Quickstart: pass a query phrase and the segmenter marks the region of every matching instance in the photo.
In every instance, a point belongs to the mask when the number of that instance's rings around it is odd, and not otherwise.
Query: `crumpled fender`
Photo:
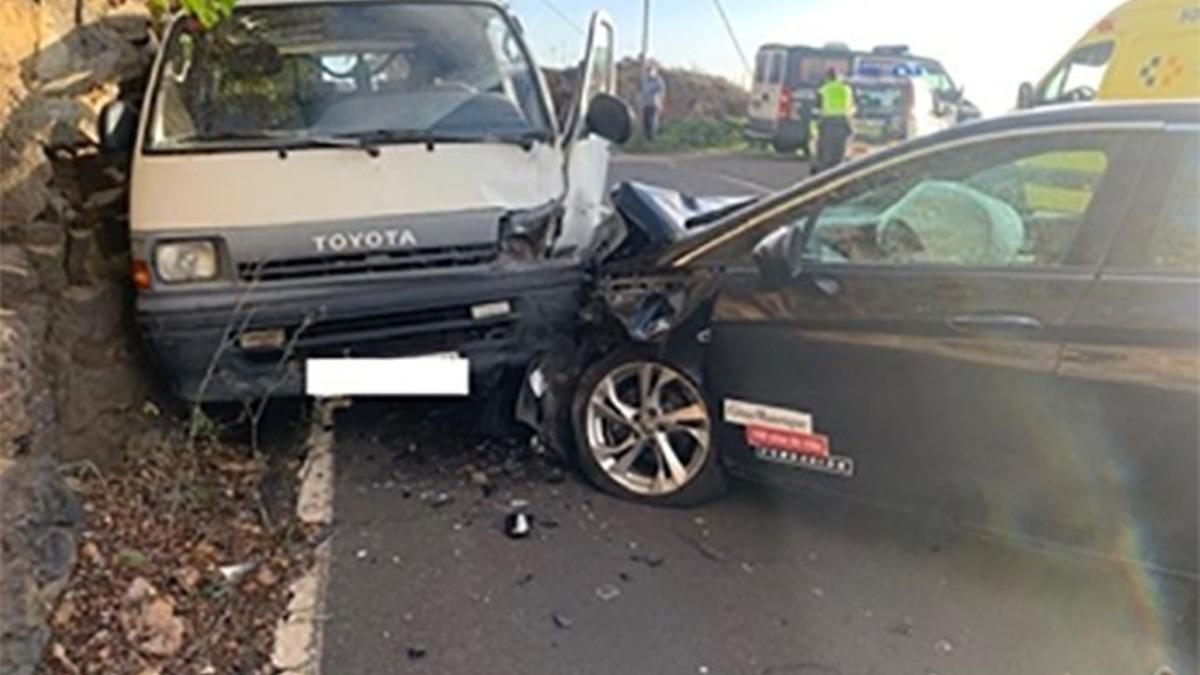
[[[635,346],[648,348],[700,380],[703,351],[715,288],[715,275],[707,270],[668,271],[643,268],[639,261],[677,241],[704,229],[707,225],[755,200],[751,197],[698,197],[637,183],[621,183],[611,195],[616,214],[600,225],[581,255],[594,276],[591,291],[579,314],[581,326],[579,341],[566,340],[540,355],[526,370],[515,410],[517,420],[533,428],[542,442],[569,461],[572,436],[570,413],[575,387],[587,365],[614,349]]]

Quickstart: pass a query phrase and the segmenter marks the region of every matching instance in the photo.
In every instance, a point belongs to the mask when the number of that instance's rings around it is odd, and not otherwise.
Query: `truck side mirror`
[[[633,124],[632,116],[627,105],[620,99],[609,94],[600,93],[591,99],[585,121],[588,132],[596,134],[618,145],[623,144],[632,136]]]
[[[98,127],[97,132],[101,149],[106,152],[117,153],[130,152],[134,147],[137,128],[137,113],[133,107],[125,101],[118,99],[107,104],[101,109],[98,119]]]
[[[766,287],[772,290],[784,288],[800,277],[803,271],[800,228],[790,224],[776,229],[761,240],[753,249],[752,257],[756,264]]]
[[[1032,84],[1028,82],[1022,82],[1019,87],[1017,101],[1017,109],[1028,109],[1034,107],[1036,93]]]

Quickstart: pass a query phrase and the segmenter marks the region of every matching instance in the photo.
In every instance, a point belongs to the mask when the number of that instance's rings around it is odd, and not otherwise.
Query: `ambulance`
[[[1200,0],[1132,0],[1119,6],[1093,26],[1038,84],[1022,83],[1018,95],[1018,108],[1094,100],[1200,98]]]

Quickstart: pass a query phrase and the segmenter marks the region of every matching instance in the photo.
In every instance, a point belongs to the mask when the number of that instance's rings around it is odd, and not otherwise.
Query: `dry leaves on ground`
[[[263,480],[269,475],[267,463],[242,449],[205,441],[190,449],[180,440],[158,436],[137,442],[120,466],[74,480],[85,501],[87,520],[74,573],[52,616],[52,637],[40,671],[45,674],[242,673],[269,672],[274,627],[287,605],[287,582],[307,560],[312,534],[297,522],[290,508],[279,508],[269,516],[262,497]]]

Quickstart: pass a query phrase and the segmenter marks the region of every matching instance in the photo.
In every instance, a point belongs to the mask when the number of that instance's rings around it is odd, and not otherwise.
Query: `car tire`
[[[616,496],[638,502],[677,507],[695,506],[714,500],[725,492],[728,483],[713,442],[714,423],[710,408],[699,385],[683,369],[651,355],[634,351],[619,351],[596,362],[583,373],[574,396],[571,419],[574,435],[576,460],[584,476],[596,487]],[[641,401],[642,376],[649,372],[652,395]],[[623,453],[612,452],[621,446],[629,446]]]

